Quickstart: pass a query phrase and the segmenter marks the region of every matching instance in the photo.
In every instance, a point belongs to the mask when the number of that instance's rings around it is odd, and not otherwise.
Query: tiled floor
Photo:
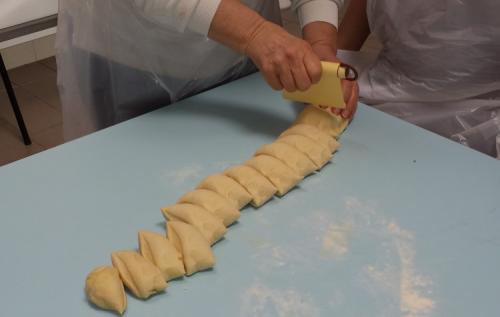
[[[56,66],[54,57],[45,60],[20,67],[9,71],[10,77],[13,83],[17,98],[29,132],[32,140],[32,145],[26,147],[22,142],[15,118],[3,85],[0,86],[0,166],[63,143],[61,110],[56,83]]]

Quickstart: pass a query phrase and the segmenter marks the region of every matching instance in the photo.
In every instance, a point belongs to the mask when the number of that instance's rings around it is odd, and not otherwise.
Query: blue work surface
[[[168,291],[143,301],[130,297],[126,316],[291,316],[295,317],[338,316],[500,316],[500,162],[365,106],[360,106],[355,120],[341,138],[342,148],[320,173],[309,177],[283,198],[275,198],[259,209],[246,207],[239,222],[230,228],[225,239],[213,246],[217,262],[216,269],[169,283]],[[280,94],[269,89],[259,75],[254,75],[4,167],[0,168],[0,316],[107,316],[111,314],[94,308],[86,301],[83,288],[86,274],[96,266],[109,264],[112,250],[137,248],[137,230],[146,229],[164,233],[164,223],[159,207],[174,203],[179,196],[194,187],[202,178],[248,159],[260,145],[273,141],[293,120],[300,108],[282,100]]]

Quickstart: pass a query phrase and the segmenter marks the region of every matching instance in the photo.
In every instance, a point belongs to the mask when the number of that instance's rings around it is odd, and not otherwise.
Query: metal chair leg
[[[1,76],[9,98],[11,105],[17,121],[18,126],[20,131],[25,145],[31,145],[31,140],[25,125],[25,123],[16,98],[8,73],[6,68],[1,53],[0,55],[0,70]]]

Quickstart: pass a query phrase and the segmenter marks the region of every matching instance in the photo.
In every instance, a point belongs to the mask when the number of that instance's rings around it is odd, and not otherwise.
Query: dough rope
[[[169,280],[212,268],[216,261],[210,246],[223,237],[227,227],[237,221],[240,215],[240,210],[250,203],[257,208],[262,206],[276,195],[283,196],[306,176],[323,167],[331,158],[341,145],[337,140],[349,124],[348,120],[328,114],[308,104],[299,115],[292,125],[281,134],[275,142],[261,146],[250,159],[241,165],[230,167],[222,173],[209,176],[203,179],[195,189],[182,196],[176,204],[160,208],[166,220],[167,236],[147,231],[139,231],[138,237],[140,254],[134,251],[119,251],[111,253],[113,266],[104,266],[96,268],[87,276],[85,289],[88,300],[100,308],[122,314],[126,311],[127,300],[124,290],[124,284],[136,297],[145,299],[165,289]]]

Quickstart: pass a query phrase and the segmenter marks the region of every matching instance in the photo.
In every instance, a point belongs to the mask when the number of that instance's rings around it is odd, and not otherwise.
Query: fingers
[[[279,27],[275,26],[264,32],[259,33],[259,36],[255,36],[245,51],[254,62],[258,66],[267,82],[272,88],[277,90],[282,89],[292,92],[299,90],[303,91],[308,89],[314,83],[318,82],[321,76],[321,66],[320,61],[308,43],[303,40],[291,35]]]
[[[345,84],[343,81],[342,86],[344,95],[345,103],[346,105],[344,109],[341,109],[333,107],[329,108],[330,112],[345,119],[351,119],[356,111],[359,97],[359,85],[355,82],[345,81]]]
[[[308,75],[312,84],[313,84],[317,83],[320,79],[321,78],[322,70],[321,64],[319,58],[314,54],[306,54],[304,57],[303,63],[306,69]]]
[[[299,53],[294,55],[289,55],[290,64],[289,63],[296,89],[303,91],[309,89],[311,85],[316,83],[320,80],[322,72],[321,62],[317,56],[305,45],[302,49],[304,51],[299,51]]]
[[[283,87],[283,88],[289,92],[293,92],[297,90],[296,84],[295,81],[291,68],[288,62],[280,60],[280,62],[276,64],[276,67],[279,73],[278,76]]]
[[[335,115],[340,116],[343,110],[343,109],[332,107],[330,107],[330,111]]]
[[[271,87],[272,89],[277,90],[281,90],[283,89],[283,85],[282,85],[277,73],[272,65],[266,64],[261,67],[260,68],[263,75],[266,81]]]
[[[355,81],[352,86],[350,97],[346,104],[346,108],[342,111],[341,116],[346,119],[348,119],[352,118],[357,108],[358,101],[359,97],[359,87],[358,85]]]
[[[278,77],[274,74],[270,74],[269,76],[265,76],[265,78],[267,82],[271,87],[272,89],[277,90],[282,90],[283,88],[283,84],[282,86],[281,82]]]
[[[304,91],[310,87],[311,85],[311,80],[307,72],[305,65],[301,62],[299,63],[294,65],[293,64],[291,69],[294,80],[296,84],[297,89]]]

